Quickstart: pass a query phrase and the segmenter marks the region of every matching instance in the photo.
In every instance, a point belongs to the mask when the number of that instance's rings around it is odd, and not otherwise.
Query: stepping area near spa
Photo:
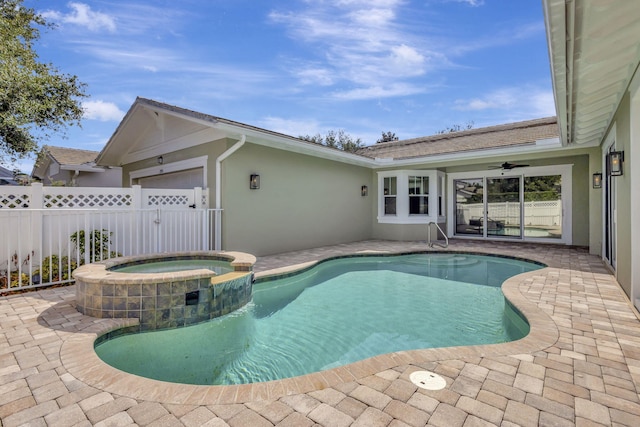
[[[552,245],[452,240],[448,250],[517,256],[543,262],[550,267],[508,280],[508,295],[527,308],[523,311],[532,321],[531,335],[520,342],[481,348],[463,347],[434,351],[400,352],[349,365],[339,371],[253,385],[218,387],[161,384],[123,373],[115,375],[101,363],[92,363],[91,344],[97,334],[128,322],[122,319],[98,319],[80,314],[75,307],[75,286],[62,287],[0,297],[0,426],[64,426],[119,425],[183,426],[399,426],[566,425],[640,425],[640,320],[618,284],[600,260],[583,249]],[[404,252],[429,250],[424,242],[365,241],[258,258],[254,268],[257,277],[287,271],[327,257],[363,252]],[[447,380],[445,389],[433,391],[418,388],[409,380],[410,373],[421,370],[433,371]]]

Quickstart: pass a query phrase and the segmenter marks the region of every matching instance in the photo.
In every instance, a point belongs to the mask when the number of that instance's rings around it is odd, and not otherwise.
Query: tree
[[[454,125],[450,127],[446,127],[446,128],[435,133],[438,134],[444,134],[457,132],[465,130],[469,130],[473,128],[474,123],[475,122],[471,121],[464,126],[458,124],[454,124]]]
[[[83,114],[80,100],[88,95],[84,94],[85,86],[76,76],[61,73],[53,65],[39,62],[37,54],[34,49],[34,44],[41,36],[39,27],[52,28],[52,24],[47,23],[43,17],[30,8],[25,7],[22,0],[0,0],[0,162],[5,161],[5,155],[13,162],[37,150],[39,140],[46,139],[53,133],[64,131],[67,126],[79,125]]]
[[[360,138],[355,139],[342,130],[335,131],[330,129],[324,137],[319,134],[312,136],[307,135],[303,136],[299,136],[299,138],[306,141],[349,152],[354,152],[364,147],[364,145]]]
[[[396,135],[396,134],[390,131],[388,132],[382,132],[382,137],[376,141],[376,143],[380,143],[398,141],[399,139]]]

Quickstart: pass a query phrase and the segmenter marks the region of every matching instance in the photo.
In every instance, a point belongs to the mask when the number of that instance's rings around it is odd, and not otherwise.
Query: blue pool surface
[[[498,343],[520,339],[528,333],[529,325],[505,300],[500,287],[508,277],[541,268],[541,265],[513,259],[465,254],[412,254],[399,256],[372,256],[343,258],[328,261],[298,275],[254,284],[253,300],[245,307],[229,315],[190,327],[125,335],[105,341],[96,346],[96,352],[105,362],[119,369],[142,376],[166,381],[193,384],[240,384],[287,378],[336,367],[377,355],[403,350]]]

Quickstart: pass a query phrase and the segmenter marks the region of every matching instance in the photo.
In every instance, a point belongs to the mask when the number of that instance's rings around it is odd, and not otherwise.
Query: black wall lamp
[[[251,174],[250,177],[250,189],[253,190],[260,189],[260,175],[256,174]]]
[[[157,163],[161,165],[165,162],[164,161],[163,156],[159,156],[158,158],[157,156]]]
[[[366,185],[362,185],[364,186],[361,186],[361,196],[364,197],[368,195],[368,187]]]
[[[598,189],[602,188],[602,177],[603,177],[602,173],[598,172],[596,173],[594,173],[592,179],[592,186],[594,189]]]
[[[623,174],[624,151],[613,151],[608,154],[608,171],[610,176],[622,176]]]

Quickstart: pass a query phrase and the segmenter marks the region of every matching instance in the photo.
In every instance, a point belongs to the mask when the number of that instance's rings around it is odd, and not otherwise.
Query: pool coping
[[[172,404],[197,405],[207,405],[245,403],[250,401],[276,399],[284,396],[310,392],[365,378],[375,373],[409,364],[417,365],[444,360],[525,354],[543,350],[554,345],[559,337],[559,330],[552,318],[524,296],[520,289],[522,285],[534,286],[556,270],[553,266],[513,276],[503,283],[502,289],[506,299],[525,316],[530,326],[530,333],[520,340],[499,344],[412,350],[383,354],[350,364],[301,376],[267,382],[236,385],[196,385],[173,383],[150,379],[121,371],[103,362],[94,351],[94,342],[100,336],[119,328],[137,325],[138,319],[110,319],[97,323],[68,337],[62,344],[60,351],[61,362],[68,372],[82,382],[108,392],[136,399]],[[266,277],[287,272],[291,273],[316,265],[319,261],[312,261],[281,269],[265,271],[258,276]],[[370,254],[401,255],[399,252],[358,251],[360,255]],[[470,254],[489,255],[484,252],[463,251]],[[451,253],[456,251],[441,251],[443,253]],[[440,251],[429,251],[425,253],[436,253]],[[506,257],[525,260],[526,258]],[[410,251],[405,253],[416,253],[419,251]]]

